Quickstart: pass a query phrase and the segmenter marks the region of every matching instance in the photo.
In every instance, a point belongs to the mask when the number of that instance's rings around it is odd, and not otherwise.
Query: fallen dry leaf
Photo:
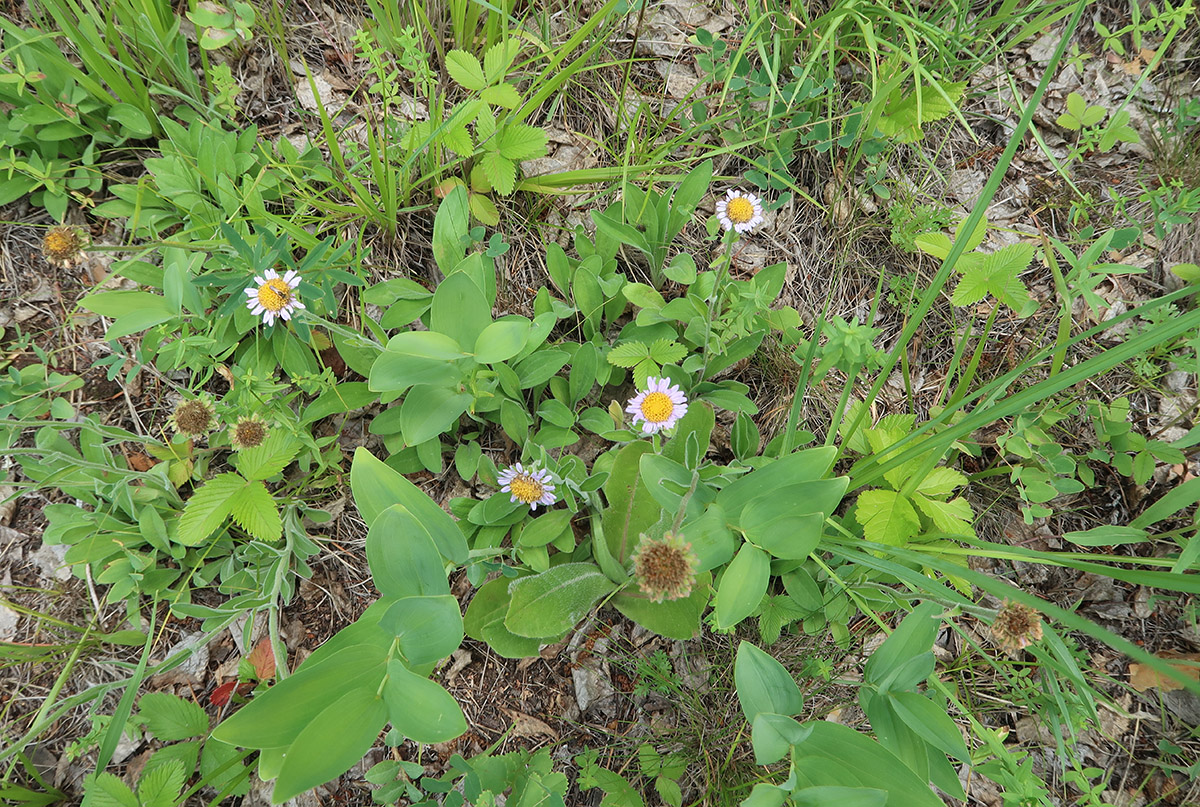
[[[1182,684],[1146,665],[1135,663],[1130,663],[1130,684],[1137,691],[1141,692],[1151,688],[1156,688],[1163,692],[1167,692],[1184,688]],[[1165,661],[1182,661],[1191,663],[1171,664],[1171,667],[1189,678],[1200,681],[1200,654],[1160,653],[1157,657]]]
[[[513,722],[513,735],[519,737],[526,737],[547,736],[554,740],[558,740],[559,736],[557,732],[544,721],[518,711],[500,707],[501,711],[505,713]]]
[[[263,637],[247,657],[248,661],[254,666],[256,674],[260,680],[269,680],[275,676],[275,658],[269,637]]]

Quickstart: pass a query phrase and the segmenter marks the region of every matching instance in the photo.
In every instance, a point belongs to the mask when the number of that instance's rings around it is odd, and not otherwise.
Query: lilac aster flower
[[[296,292],[300,282],[300,278],[297,272],[291,269],[281,277],[274,269],[268,269],[260,276],[255,277],[256,287],[248,288],[244,290],[248,298],[247,305],[253,315],[261,315],[266,325],[273,325],[277,317],[287,322],[296,310],[305,308]]]
[[[635,426],[641,420],[643,434],[651,434],[673,428],[679,419],[685,415],[688,408],[687,399],[678,385],[669,385],[669,379],[650,377],[647,380],[647,390],[639,393],[629,403],[625,411],[633,416],[632,422]]]
[[[552,482],[553,478],[549,471],[537,468],[535,463],[526,468],[519,462],[499,473],[498,478],[502,492],[511,493],[511,502],[529,505],[531,511],[535,511],[538,505],[551,506],[557,501],[554,494],[555,486]]]

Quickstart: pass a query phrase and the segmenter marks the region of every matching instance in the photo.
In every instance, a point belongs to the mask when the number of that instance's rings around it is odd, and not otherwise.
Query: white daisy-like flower
[[[535,462],[527,468],[518,462],[500,473],[497,478],[502,492],[511,493],[511,502],[529,505],[534,512],[539,504],[548,507],[555,503],[553,478],[548,470],[538,468]]]
[[[244,290],[248,298],[247,305],[253,315],[261,315],[266,325],[274,325],[276,318],[288,321],[296,310],[305,308],[296,291],[301,279],[295,270],[290,270],[281,276],[273,269],[268,269],[262,275],[254,278],[256,286]]]
[[[632,415],[634,426],[641,420],[643,434],[651,434],[673,428],[679,419],[685,415],[688,409],[687,398],[678,386],[669,384],[669,379],[648,377],[646,391],[639,392],[628,404],[626,412]]]
[[[761,200],[754,194],[729,189],[724,199],[719,200],[716,204],[716,214],[725,231],[736,230],[738,234],[746,234],[765,222]]]

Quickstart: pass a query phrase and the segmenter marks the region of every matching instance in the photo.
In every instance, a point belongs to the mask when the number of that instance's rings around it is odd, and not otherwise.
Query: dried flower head
[[[269,431],[266,423],[257,414],[250,417],[239,417],[230,434],[230,440],[234,448],[241,450],[255,447],[261,445],[266,438]]]
[[[89,244],[89,239],[82,228],[69,225],[58,225],[49,229],[44,236],[42,243],[43,254],[48,263],[65,268],[73,266],[82,259],[84,248]]]
[[[553,505],[556,500],[552,475],[546,469],[539,469],[535,463],[526,468],[519,462],[503,471],[497,477],[502,492],[511,493],[511,502],[529,505],[532,512],[540,504],[547,507]]]
[[[634,574],[640,589],[653,603],[686,598],[694,586],[699,559],[691,549],[691,544],[678,534],[669,532],[658,540],[643,535],[632,557],[634,564]]]
[[[288,321],[296,310],[305,308],[296,291],[301,279],[295,270],[290,270],[281,276],[273,269],[268,269],[262,275],[254,278],[256,286],[244,290],[248,298],[247,305],[253,315],[261,315],[266,325],[274,325],[276,318]]]
[[[761,201],[756,195],[730,189],[727,193],[726,198],[718,201],[716,205],[716,214],[725,231],[735,230],[739,235],[750,232],[765,221]]]
[[[679,419],[685,415],[688,409],[687,399],[678,385],[670,385],[668,379],[649,377],[647,381],[647,390],[639,393],[631,399],[625,411],[633,416],[632,422],[635,426],[641,420],[643,434],[651,434],[673,428]]]
[[[1005,600],[991,627],[992,637],[1000,647],[1009,653],[1014,654],[1042,638],[1042,625],[1038,614],[1035,610],[1019,603]]]
[[[202,435],[210,431],[215,424],[215,412],[212,403],[206,397],[202,396],[194,399],[184,400],[177,405],[169,419],[171,425],[177,433],[192,436]]]

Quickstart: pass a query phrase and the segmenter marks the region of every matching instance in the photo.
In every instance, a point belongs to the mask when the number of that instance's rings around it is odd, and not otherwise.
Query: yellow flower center
[[[675,404],[667,394],[659,391],[647,393],[641,404],[641,413],[648,422],[659,423],[667,421],[675,410]]]
[[[257,293],[257,300],[267,311],[278,312],[285,308],[292,300],[293,292],[291,286],[281,278],[271,278],[260,286]]]
[[[744,197],[735,197],[728,201],[726,207],[726,212],[729,219],[736,224],[743,224],[752,220],[754,216],[755,211],[753,203]]]
[[[67,232],[57,231],[52,231],[44,238],[44,244],[46,251],[56,256],[62,256],[70,254],[74,251],[74,240]]]
[[[518,474],[510,483],[511,492],[521,503],[530,504],[540,501],[544,493],[543,484],[528,474]]]

